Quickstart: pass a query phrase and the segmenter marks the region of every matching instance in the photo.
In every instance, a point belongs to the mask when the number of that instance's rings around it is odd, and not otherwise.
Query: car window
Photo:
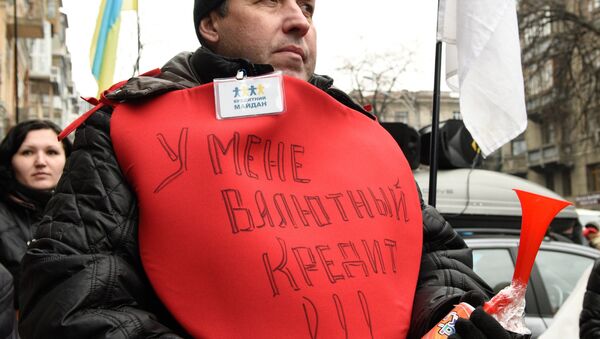
[[[507,249],[474,249],[473,251],[474,271],[485,281],[492,287],[495,293],[499,292],[502,289],[510,284],[514,270],[514,265],[510,253]]]
[[[546,250],[540,250],[536,259],[536,264],[542,278],[552,310],[553,315],[559,309],[562,304],[569,296],[574,287],[584,271],[593,264],[594,260],[590,258],[562,252]]]

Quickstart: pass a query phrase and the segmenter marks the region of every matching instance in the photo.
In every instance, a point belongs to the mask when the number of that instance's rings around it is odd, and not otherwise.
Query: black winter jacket
[[[28,242],[32,240],[37,228],[37,223],[41,218],[44,206],[50,196],[50,193],[42,192],[38,194],[19,186],[20,190],[11,190],[11,193],[3,193],[3,197],[0,200],[0,263],[12,274],[15,287],[18,287],[20,275],[20,263],[27,250]],[[35,194],[35,199],[30,195]]]
[[[50,202],[34,242],[26,255],[22,282],[20,331],[23,338],[171,338],[186,337],[185,333],[169,315],[154,293],[143,271],[138,250],[137,234],[138,216],[136,197],[127,184],[115,158],[110,137],[110,110],[98,110],[77,130],[74,147],[54,197]],[[424,230],[424,252],[413,311],[411,337],[418,338],[436,323],[466,291],[475,289],[491,295],[491,289],[473,273],[471,253],[464,242],[433,208],[423,206]],[[194,53],[181,53],[162,68],[160,76],[135,78],[108,97],[115,102],[146,97],[210,82],[216,77],[233,77],[241,67],[251,76],[273,71],[270,65],[253,65],[244,60],[221,58],[201,48]],[[367,114],[344,93],[332,87],[332,79],[315,75],[310,82],[347,106]]]
[[[6,270],[4,266],[0,265],[0,338],[2,339],[7,338],[16,331],[15,325],[16,319],[15,310],[13,306],[13,298],[14,294],[13,281],[12,277],[8,270]]]
[[[587,286],[587,290],[584,296],[582,311],[580,317],[580,338],[585,339],[595,339],[600,338],[600,259],[598,259],[595,264],[589,278]]]

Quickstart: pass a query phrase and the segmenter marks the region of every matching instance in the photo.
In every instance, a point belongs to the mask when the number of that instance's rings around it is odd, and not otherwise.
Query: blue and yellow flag
[[[121,20],[120,15],[122,10],[138,10],[137,0],[101,0],[100,9],[92,42],[90,52],[90,57],[93,74],[98,84],[98,94],[112,86],[116,60],[116,53]]]

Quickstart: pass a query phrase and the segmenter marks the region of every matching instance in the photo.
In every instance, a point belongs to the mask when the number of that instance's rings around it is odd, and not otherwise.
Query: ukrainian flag
[[[92,42],[90,52],[90,57],[93,74],[98,84],[98,94],[112,86],[116,60],[116,53],[121,20],[120,15],[122,10],[137,10],[137,0],[101,0],[100,9]]]

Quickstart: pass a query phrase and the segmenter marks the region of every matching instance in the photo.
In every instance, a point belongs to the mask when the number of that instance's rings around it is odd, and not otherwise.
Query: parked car
[[[600,257],[600,251],[581,245],[548,239],[543,241],[532,271],[526,294],[525,324],[532,332],[532,337],[536,338],[550,326],[553,316],[568,297],[584,271],[591,266],[596,258]],[[513,274],[519,242],[518,235],[508,236],[477,235],[468,231],[461,231],[469,247],[473,248],[473,255],[474,271],[479,275],[493,288],[496,293],[509,284]]]
[[[462,236],[473,250],[474,270],[497,292],[509,284],[513,274],[518,250],[521,221],[521,207],[514,188],[558,199],[564,198],[544,187],[522,178],[502,173],[478,169],[443,170],[438,174],[437,199],[436,207]],[[532,271],[526,295],[526,325],[532,332],[532,337],[536,338],[551,324],[553,316],[569,295],[582,274],[600,255],[600,251],[574,243],[582,237],[578,221],[578,214],[572,205],[561,211],[550,225],[548,235],[543,241]],[[427,197],[429,176],[428,171],[415,171],[415,179]]]

